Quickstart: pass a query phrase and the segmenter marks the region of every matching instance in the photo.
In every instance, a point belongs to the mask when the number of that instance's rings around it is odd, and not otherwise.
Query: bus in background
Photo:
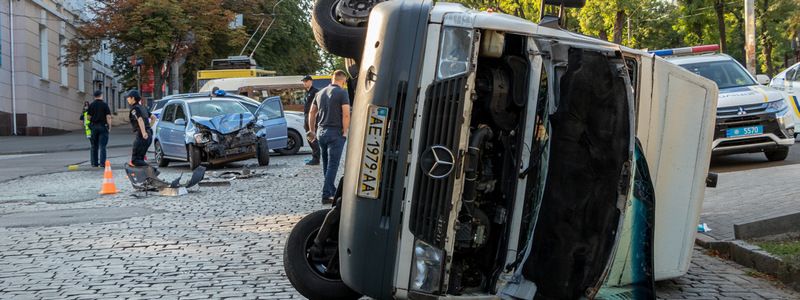
[[[277,72],[259,69],[254,59],[246,56],[231,56],[225,59],[216,59],[212,60],[210,70],[201,70],[197,72],[197,87],[201,87],[210,80],[229,78],[249,78],[275,76]]]
[[[226,92],[246,96],[260,102],[267,97],[280,96],[285,110],[302,112],[305,104],[305,90],[301,81],[304,76],[274,76],[270,77],[254,77],[232,78],[218,79],[207,81],[199,90],[199,92],[211,92],[215,87]],[[316,75],[311,77],[313,78],[313,86],[319,89],[326,87],[331,83],[331,77],[328,75]]]

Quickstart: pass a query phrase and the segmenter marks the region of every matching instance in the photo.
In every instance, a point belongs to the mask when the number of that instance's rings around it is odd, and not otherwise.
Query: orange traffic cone
[[[99,193],[104,195],[109,194],[116,194],[118,191],[114,182],[113,177],[113,173],[111,169],[111,164],[108,159],[105,164],[104,178],[101,190]]]

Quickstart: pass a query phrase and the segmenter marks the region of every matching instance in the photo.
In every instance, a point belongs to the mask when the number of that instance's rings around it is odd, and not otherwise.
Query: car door
[[[187,113],[188,111],[183,102],[176,103],[175,112],[171,125],[173,129],[171,131],[170,140],[175,142],[171,145],[172,149],[170,149],[171,153],[174,153],[174,156],[183,158],[188,156],[185,138],[186,127],[189,122],[189,117]],[[182,119],[182,122],[177,121]]]
[[[264,100],[256,112],[257,123],[261,128],[258,133],[259,137],[266,137],[270,149],[283,149],[287,147],[287,122],[284,113],[280,97],[274,96]]]
[[[174,119],[175,110],[178,105],[177,103],[170,103],[164,108],[161,119],[158,123],[158,132],[160,144],[165,155],[174,157],[177,156],[174,150],[176,142],[175,137]]]
[[[783,89],[786,93],[790,101],[792,110],[796,117],[800,120],[800,99],[797,98],[800,96],[800,74],[798,74],[800,70],[800,65],[795,65],[789,69],[784,73],[783,84]]]

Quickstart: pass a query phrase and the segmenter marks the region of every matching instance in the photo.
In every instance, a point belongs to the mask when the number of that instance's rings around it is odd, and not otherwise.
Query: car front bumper
[[[717,122],[715,128],[715,138],[712,145],[714,155],[759,152],[766,151],[778,148],[791,146],[795,143],[794,136],[794,124],[788,125],[790,120],[788,115],[779,116],[773,113],[766,114],[730,117],[726,118],[717,118]],[[759,125],[763,126],[763,134],[739,137],[727,137],[726,133],[728,129],[740,127],[756,126]]]

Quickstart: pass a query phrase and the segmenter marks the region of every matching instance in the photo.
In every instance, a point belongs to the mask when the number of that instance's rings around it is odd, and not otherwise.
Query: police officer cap
[[[141,97],[138,91],[136,90],[132,90],[128,92],[127,97],[131,97],[135,99],[137,101],[141,100]]]
[[[309,75],[306,75],[301,81],[310,81],[314,79]]]
[[[99,97],[103,95],[102,91],[98,90],[96,90],[95,92],[94,90],[93,96],[95,97]]]

